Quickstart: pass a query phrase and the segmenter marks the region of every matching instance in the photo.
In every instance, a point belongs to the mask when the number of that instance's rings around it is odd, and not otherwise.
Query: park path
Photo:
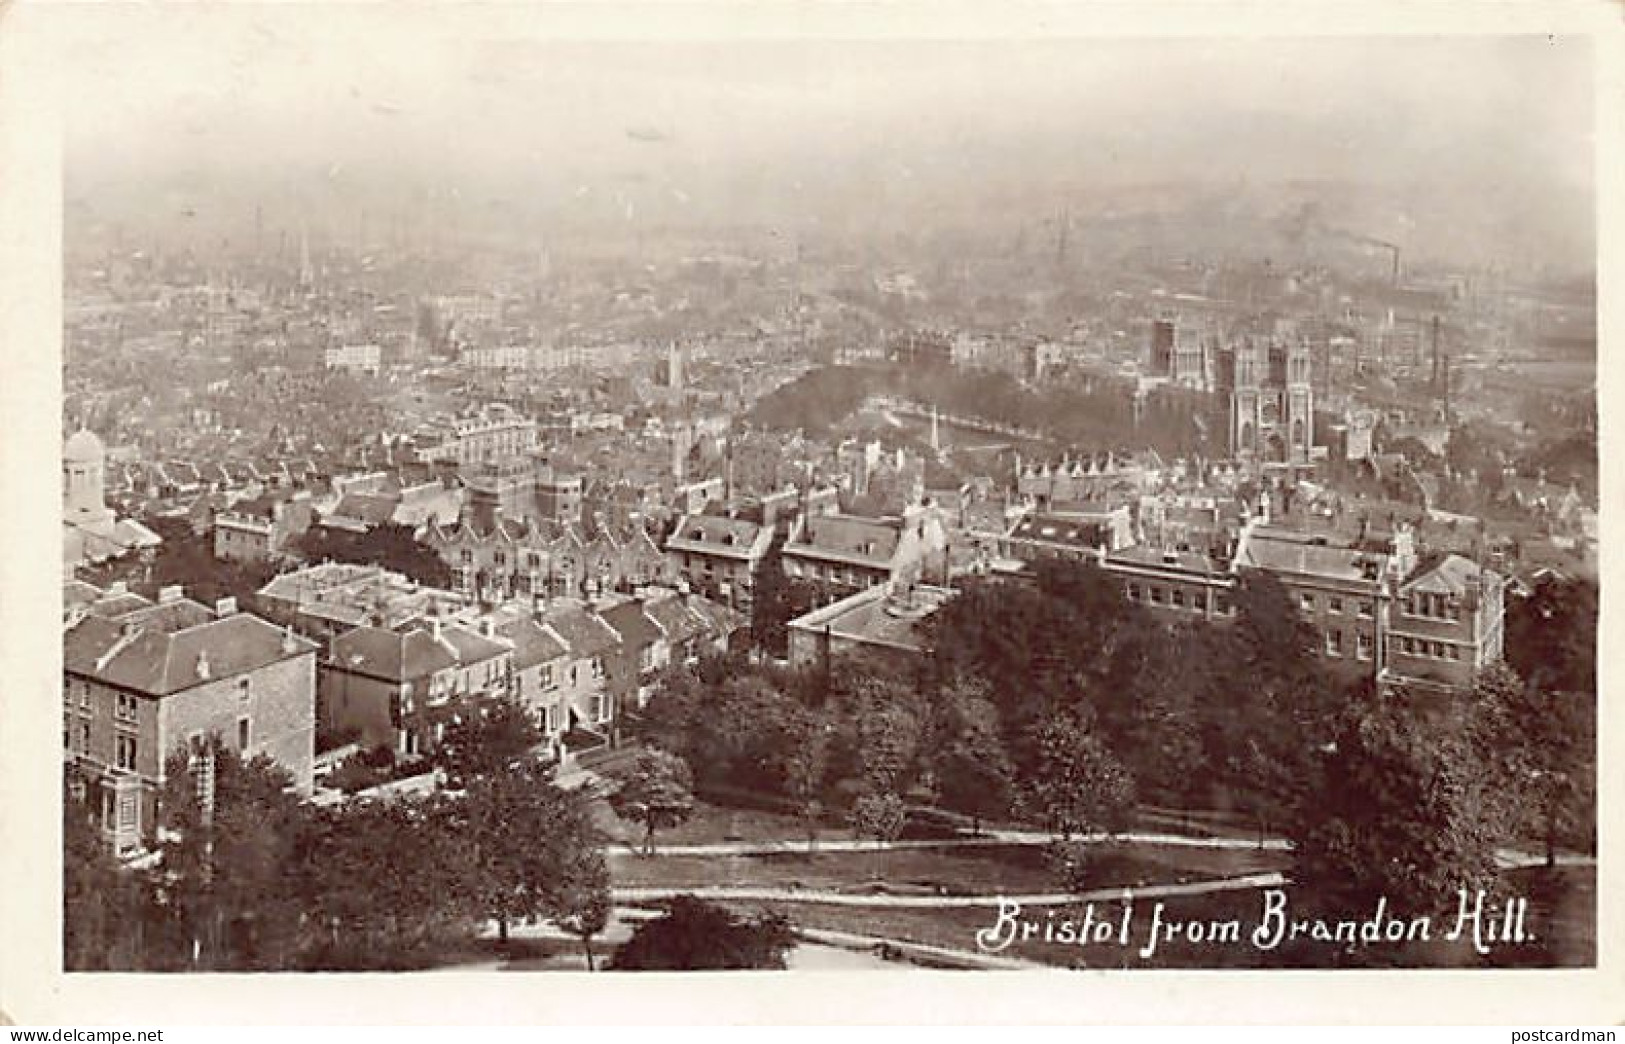
[[[719,857],[784,854],[861,853],[1021,845],[1049,845],[1055,836],[1041,831],[987,830],[981,836],[882,842],[847,839],[821,839],[810,850],[805,839],[658,845],[652,857],[671,856]],[[1113,841],[1120,843],[1215,850],[1291,852],[1289,840],[1270,836],[1263,839],[1220,836],[1195,836],[1165,833],[1132,832],[1113,835],[1099,833],[1079,836],[1072,840],[1095,844]],[[1545,855],[1501,848],[1495,853],[1499,867],[1506,869],[1544,866]],[[1555,863],[1566,868],[1596,866],[1596,857],[1574,853],[1558,853]],[[636,843],[624,842],[608,846],[609,855],[647,857]]]
[[[666,887],[614,887],[611,894],[618,903],[648,902],[688,894],[702,899],[802,903],[900,909],[905,908],[936,909],[994,907],[1009,901],[1023,906],[1044,906],[1093,901],[1115,901],[1127,898],[1155,898],[1197,895],[1280,886],[1287,882],[1282,874],[1273,872],[1177,884],[1151,885],[1136,888],[1119,886],[1080,892],[1061,892],[1008,895],[899,895],[848,893],[824,890],[742,886]]]
[[[844,853],[1016,845],[1046,845],[1055,840],[1054,835],[1039,831],[1005,830],[987,830],[980,836],[936,839],[902,840],[882,843],[873,841],[845,839],[820,839],[812,849],[813,853]],[[1073,840],[1098,844],[1110,840],[1134,844],[1256,851],[1288,851],[1290,846],[1284,839],[1266,838],[1262,846],[1256,839],[1193,836],[1159,833],[1125,833],[1114,835],[1098,834],[1080,835]],[[688,856],[765,855],[786,853],[807,854],[809,849],[805,838],[790,840],[688,844],[657,844],[654,856]],[[637,854],[637,846],[630,842],[611,847],[615,854]]]

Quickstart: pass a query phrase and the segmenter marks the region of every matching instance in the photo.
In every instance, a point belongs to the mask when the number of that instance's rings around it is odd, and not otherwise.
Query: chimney
[[[215,615],[219,618],[230,616],[237,612],[237,602],[235,596],[229,596],[217,600],[214,607]]]
[[[211,679],[211,670],[206,651],[206,650],[199,653],[196,663],[196,674],[199,680],[205,681]]]
[[[171,585],[160,588],[158,595],[158,604],[163,605],[180,601],[184,595],[184,588],[180,585]]]
[[[442,622],[438,614],[430,618],[432,638],[437,642],[442,639]]]
[[[290,654],[298,650],[299,643],[290,627],[284,627],[281,639],[281,649],[284,654]]]
[[[128,593],[127,581],[116,581],[107,588],[106,594],[109,596],[121,596]]]

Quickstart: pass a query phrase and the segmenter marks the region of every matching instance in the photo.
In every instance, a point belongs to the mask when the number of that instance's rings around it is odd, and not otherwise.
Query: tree
[[[1134,805],[1135,795],[1134,780],[1099,738],[1070,717],[1061,717],[1038,727],[1031,740],[1036,752],[1034,768],[1022,782],[1019,799],[1026,813],[1062,837],[1097,832],[1113,833],[1126,826]]]
[[[418,540],[412,527],[386,522],[358,535],[314,526],[300,537],[296,547],[307,562],[328,560],[366,565],[378,565],[402,574],[424,586],[446,588],[451,586],[451,569],[432,548]]]
[[[1591,693],[1544,690],[1525,683],[1506,665],[1495,665],[1482,673],[1475,685],[1472,703],[1480,759],[1495,771],[1493,794],[1501,799],[1506,824],[1515,842],[1520,834],[1538,836],[1543,844],[1547,866],[1555,866],[1558,846],[1565,843],[1590,850],[1595,844],[1596,699]]]
[[[546,917],[565,931],[581,940],[588,970],[595,970],[592,940],[606,928],[613,909],[608,868],[601,849],[588,850],[580,849],[557,870],[557,875],[548,891],[544,908]]]
[[[471,778],[461,801],[450,807],[455,811],[456,832],[470,849],[472,866],[466,884],[475,906],[488,918],[497,921],[500,941],[506,942],[510,922],[544,916],[563,869],[573,866],[582,852],[595,852],[602,840],[587,811],[580,791],[567,791],[554,784],[551,768],[525,761]]]
[[[360,800],[316,810],[302,832],[287,874],[299,900],[306,933],[297,966],[309,970],[397,970],[431,965],[446,946],[468,940],[490,908],[483,902],[488,881],[470,839],[466,802],[443,793],[426,796],[397,796],[386,801]]]
[[[1291,831],[1295,863],[1294,878],[1320,902],[1344,909],[1368,909],[1382,896],[1396,908],[1432,913],[1454,902],[1459,888],[1471,889],[1492,879],[1495,845],[1499,831],[1496,804],[1489,789],[1493,777],[1484,768],[1466,730],[1447,723],[1421,730],[1413,700],[1401,689],[1382,691],[1368,685],[1343,712],[1316,789]]]
[[[290,793],[288,773],[264,754],[245,761],[217,735],[212,734],[168,756],[159,815],[163,891],[191,943],[191,959],[196,966],[220,970],[282,967],[297,944],[289,927],[298,921],[298,898],[289,888],[284,869],[293,860],[299,833],[310,809]]]
[[[929,761],[940,806],[971,817],[974,833],[980,834],[981,820],[1007,815],[1012,804],[1014,770],[997,729],[997,710],[980,686],[954,688],[939,695],[932,719]]]
[[[785,775],[787,793],[796,803],[797,813],[806,831],[809,852],[816,846],[817,826],[824,809],[822,798],[824,793],[826,776],[829,770],[831,738],[834,728],[821,714],[804,709],[797,726],[798,737],[787,758]]]
[[[1543,576],[1527,598],[1509,598],[1505,615],[1505,657],[1508,664],[1534,687],[1544,690],[1589,694],[1596,693],[1596,643],[1598,623],[1598,586],[1590,580]]]
[[[647,855],[653,852],[656,830],[675,826],[687,820],[694,808],[691,773],[687,762],[679,756],[659,749],[643,750],[608,800],[619,817],[644,825],[645,831],[644,850]]]
[[[515,698],[502,698],[472,710],[447,727],[434,755],[434,762],[444,770],[455,787],[535,760],[534,750],[543,741],[543,732],[531,711]]]
[[[612,970],[706,970],[785,969],[787,954],[797,945],[793,927],[783,913],[767,912],[752,918],[741,917],[720,906],[684,894],[668,901],[666,914],[641,925],[616,952],[611,965]]]

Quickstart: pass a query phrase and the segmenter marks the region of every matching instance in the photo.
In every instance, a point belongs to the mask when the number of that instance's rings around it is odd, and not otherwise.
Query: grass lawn
[[[757,886],[864,893],[875,891],[874,882],[883,881],[889,890],[901,894],[994,895],[1060,891],[1063,885],[1048,864],[1045,847],[1036,845],[991,845],[971,847],[897,850],[882,852],[801,852],[743,856],[639,856],[616,852],[610,863],[616,885],[654,887]],[[1101,849],[1090,872],[1091,888],[1189,881],[1284,869],[1288,860],[1280,853],[1245,850],[1209,850],[1137,845]]]
[[[687,845],[794,840],[805,841],[805,825],[795,817],[761,810],[729,808],[698,801],[689,820],[677,827],[658,831],[655,841],[657,848],[662,845]],[[594,809],[597,821],[615,843],[638,846],[643,842],[643,827],[617,818],[605,802],[597,802]],[[821,839],[851,839],[852,831],[837,825],[824,824],[816,831]]]
[[[1040,936],[1012,944],[1001,953],[1064,967],[1196,969],[1254,968],[1383,967],[1494,968],[1584,967],[1595,964],[1595,874],[1589,867],[1508,871],[1503,877],[1503,889],[1530,899],[1527,925],[1536,937],[1533,942],[1492,947],[1488,956],[1476,953],[1468,940],[1442,939],[1456,921],[1453,913],[1434,918],[1431,940],[1374,945],[1346,955],[1345,944],[1302,939],[1267,950],[1252,945],[1251,934],[1262,918],[1262,893],[1253,891],[1164,899],[1164,921],[1191,922],[1240,921],[1240,941],[1195,943],[1185,939],[1163,940],[1149,959],[1140,956],[1151,930],[1153,900],[1137,903],[1131,920],[1129,944],[1046,942]],[[781,906],[799,926],[845,931],[968,950],[977,950],[976,933],[995,924],[994,910],[887,910],[844,908],[791,902]],[[1052,909],[1056,920],[1082,921],[1082,908],[1027,908],[1021,918],[1045,925]],[[1095,919],[1117,924],[1123,911],[1120,903],[1095,903]],[[1370,910],[1348,912],[1356,921],[1370,917]]]

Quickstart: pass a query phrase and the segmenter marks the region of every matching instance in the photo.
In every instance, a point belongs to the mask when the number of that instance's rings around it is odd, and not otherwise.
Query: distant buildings
[[[522,417],[508,405],[497,403],[464,415],[436,419],[424,425],[417,434],[418,459],[424,462],[452,462],[462,465],[501,460],[525,454],[537,446],[537,425],[534,420]]]
[[[63,453],[64,506],[63,513],[64,564],[70,571],[79,566],[152,550],[162,543],[161,537],[132,519],[119,519],[105,503],[106,455],[103,443],[93,432],[81,429],[66,440]]]
[[[352,373],[377,376],[381,367],[381,350],[378,344],[351,344],[325,349],[324,362],[326,369],[331,370],[339,369]]]

